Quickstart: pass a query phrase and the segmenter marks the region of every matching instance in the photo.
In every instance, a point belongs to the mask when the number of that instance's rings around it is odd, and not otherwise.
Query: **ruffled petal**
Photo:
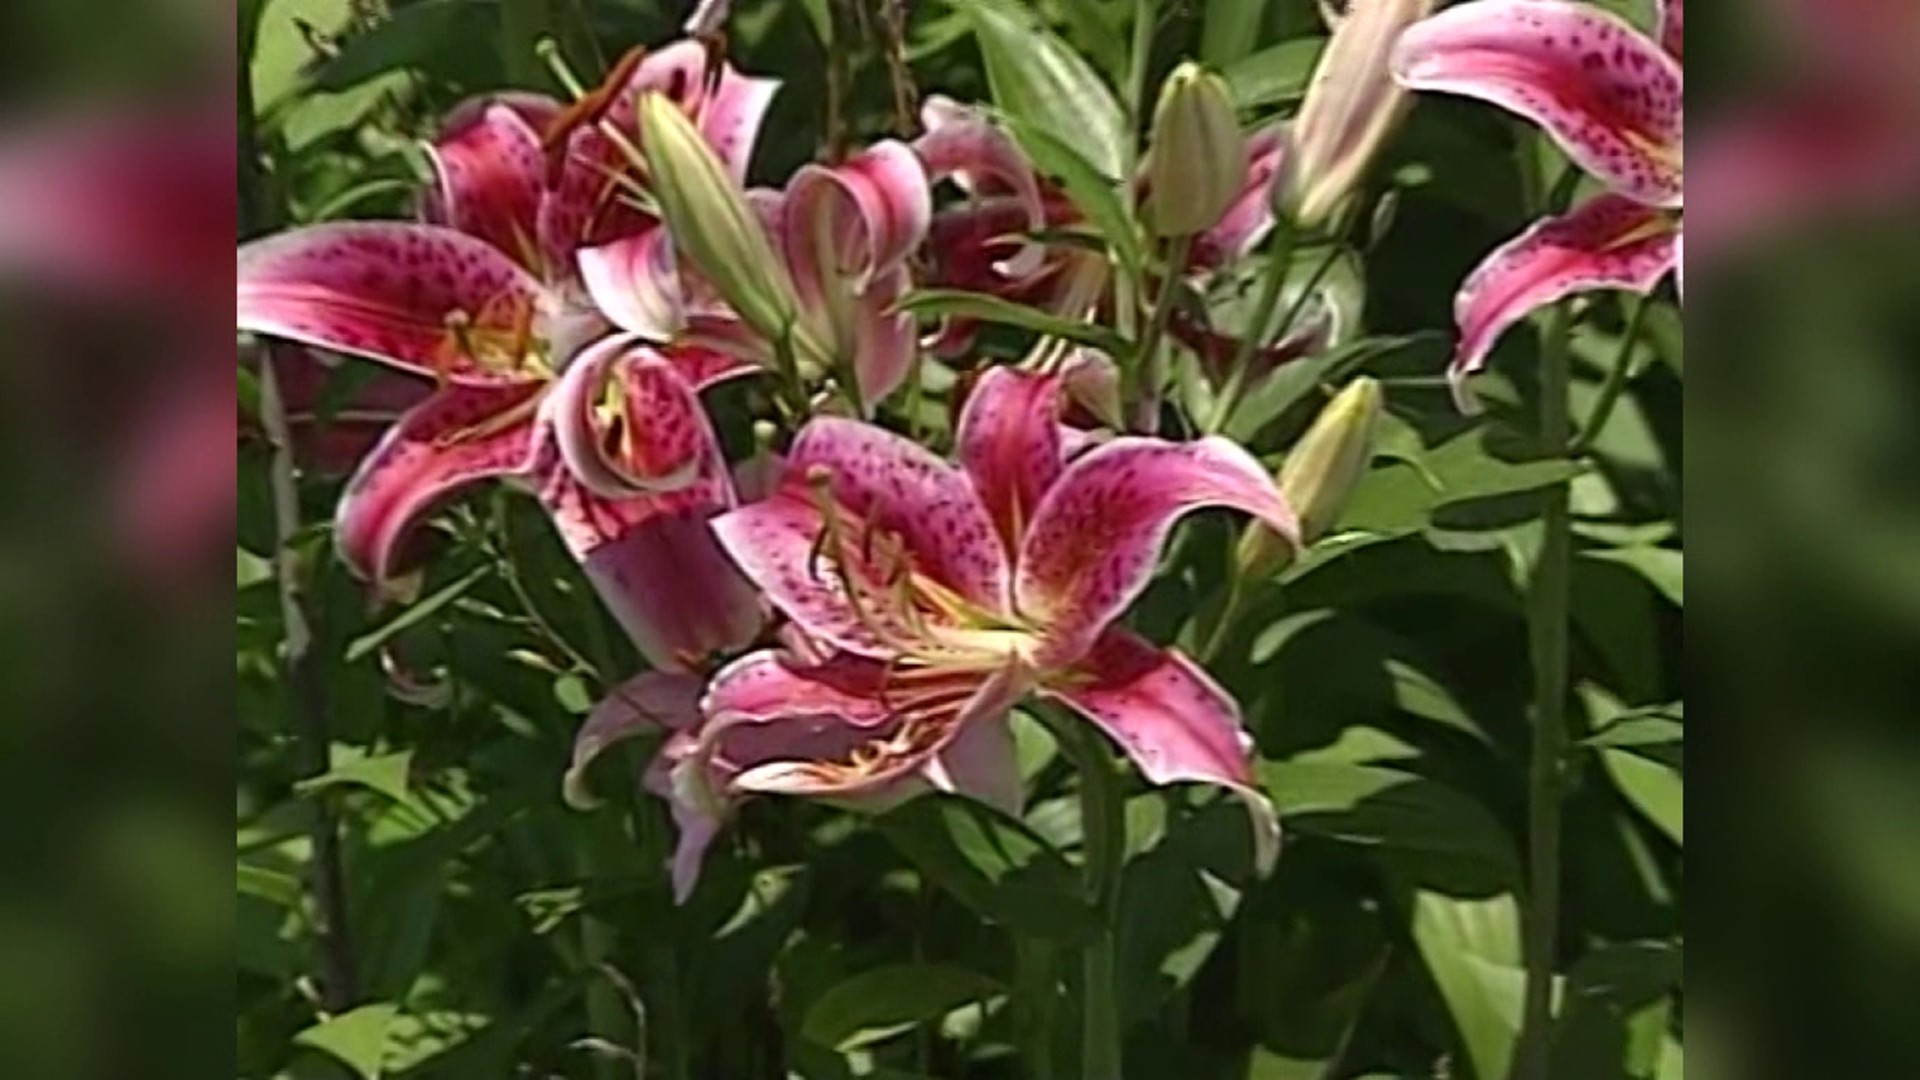
[[[1076,661],[1149,584],[1162,547],[1179,517],[1201,508],[1224,507],[1245,511],[1287,537],[1298,537],[1298,523],[1268,472],[1239,445],[1218,436],[1182,444],[1143,436],[1115,439],[1072,462],[1044,498],[1025,534],[1016,566],[1014,591],[1017,613],[1041,627],[1047,642],[1038,663],[1050,667]]]
[[[1581,291],[1612,288],[1647,293],[1676,265],[1678,217],[1620,195],[1603,194],[1581,205],[1566,216],[1542,220],[1489,256],[1465,281],[1453,305],[1461,339],[1448,373],[1458,390],[1463,379],[1483,367],[1490,349],[1507,329],[1530,312]]]
[[[1252,817],[1257,867],[1264,873],[1278,852],[1279,828],[1273,808],[1255,787],[1250,761],[1253,745],[1243,726],[1237,703],[1199,666],[1179,652],[1162,649],[1128,632],[1112,631],[1105,633],[1072,673],[1042,693],[1067,703],[1096,724],[1123,749],[1150,783],[1202,782],[1226,786],[1244,800]]]
[[[699,720],[699,701],[705,684],[702,678],[686,673],[650,671],[641,674],[616,687],[595,705],[576,735],[568,768],[563,778],[563,795],[568,804],[578,809],[591,809],[600,802],[585,786],[585,771],[602,752],[622,741],[644,734],[662,734],[693,727]]]
[[[994,522],[1009,557],[1017,553],[1020,537],[1041,501],[1064,469],[1064,450],[1060,428],[1062,376],[997,367],[982,375],[966,402],[957,430],[957,454]]]
[[[364,460],[343,491],[335,522],[336,544],[345,562],[360,576],[380,585],[390,578],[409,528],[432,507],[460,487],[484,478],[526,475],[534,466],[533,411],[541,387],[537,385],[475,386],[450,385],[408,412]]]
[[[859,422],[824,417],[810,423],[793,445],[776,495],[717,518],[713,527],[730,555],[779,608],[810,633],[848,651],[869,657],[893,656],[898,640],[914,637],[918,613],[896,609],[899,591],[891,586],[904,563],[911,571],[992,612],[1005,611],[1007,564],[986,511],[964,473],[898,435]],[[821,503],[830,500],[841,547],[837,553],[822,540],[829,523]],[[849,599],[847,578],[853,577],[859,600]]]
[[[384,361],[406,369],[469,383],[512,383],[531,378],[519,365],[541,338],[550,305],[540,283],[504,253],[480,238],[439,226],[404,223],[349,222],[318,225],[283,233],[240,247],[237,262],[237,323],[239,328]],[[453,329],[463,319],[464,333]]]
[[[426,219],[484,239],[542,277],[550,277],[554,268],[544,268],[538,242],[538,213],[545,189],[546,166],[539,133],[527,113],[507,102],[484,99],[454,109],[441,137],[427,147],[437,178],[437,187],[427,207]],[[558,108],[543,111],[550,117]]]
[[[1621,193],[1651,205],[1678,206],[1682,198],[1682,74],[1676,59],[1619,17],[1590,4],[1558,0],[1475,0],[1448,9],[1414,26],[1401,37],[1392,62],[1396,76],[1411,88],[1461,94],[1497,104],[1543,127],[1577,163]]]
[[[876,275],[899,264],[927,237],[931,218],[931,197],[926,173],[915,153],[902,143],[888,139],[837,166],[805,165],[788,184],[784,216],[785,246],[803,302],[813,307],[831,301],[825,294],[838,282],[858,294]]]

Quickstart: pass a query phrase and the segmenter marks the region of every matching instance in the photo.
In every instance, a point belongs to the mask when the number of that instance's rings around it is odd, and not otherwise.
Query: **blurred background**
[[[6,100],[0,111],[0,464],[0,644],[4,644],[0,852],[0,1077],[222,1076],[270,1074],[287,1065],[280,1044],[310,1019],[318,957],[263,898],[299,884],[265,861],[227,892],[226,827],[243,819],[238,847],[311,859],[312,821],[262,816],[263,805],[315,770],[281,670],[264,441],[245,417],[258,381],[229,361],[224,260],[232,242],[293,220],[404,213],[432,118],[470,90],[551,80],[500,3],[440,2],[17,0],[0,12]],[[1696,849],[1685,998],[1689,1064],[1706,1077],[1909,1076],[1920,1066],[1920,665],[1920,6],[1905,0],[1750,0],[1699,8],[1693,30],[1696,192],[1687,340],[1684,504],[1654,495],[1704,558],[1685,648],[1685,688],[1695,700],[1695,802],[1710,817],[1704,856]],[[823,62],[803,4],[742,2],[735,27],[743,64],[789,80],[755,167],[776,178],[813,152]],[[621,42],[665,40],[686,14],[673,0],[554,0],[566,53],[588,71]],[[915,57],[932,57],[940,88],[964,97],[985,93],[942,4],[913,4]],[[318,571],[323,638],[337,650],[372,628],[352,586]],[[1449,277],[1388,294],[1387,320],[1441,326]],[[361,726],[383,698],[384,679],[364,665],[338,683],[332,711]],[[1667,450],[1678,450],[1680,371],[1637,391]],[[532,994],[509,957],[500,1000],[565,1011],[584,982],[563,980],[552,999]],[[565,918],[582,900],[564,891],[521,897],[532,928]],[[555,708],[547,681],[489,688],[536,718]],[[473,1009],[420,1017],[426,1047],[457,1041]],[[476,739],[471,715],[419,750],[452,759]],[[1309,4],[1272,3],[1270,40],[1312,24]],[[1202,0],[1172,4],[1169,58],[1204,15]],[[459,896],[440,934],[497,919]],[[371,933],[403,936],[419,926],[398,908]],[[237,759],[268,780],[227,795]],[[237,593],[226,586],[227,540],[239,531]],[[404,875],[380,886],[399,903],[421,895]],[[537,1010],[503,1016],[525,1033],[546,1022]],[[581,827],[541,802],[542,829]],[[329,497],[320,486],[301,516],[323,521]],[[404,806],[372,825],[406,837]],[[325,543],[301,537],[308,565],[324,566]],[[564,728],[528,738],[563,747]]]

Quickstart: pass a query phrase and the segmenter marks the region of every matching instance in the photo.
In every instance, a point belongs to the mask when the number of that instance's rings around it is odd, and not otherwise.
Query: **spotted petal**
[[[1659,37],[1664,49],[1676,59],[1683,59],[1683,0],[1660,0],[1659,9]]]
[[[1010,232],[1043,230],[1047,224],[1047,206],[1037,173],[1029,159],[1011,137],[979,110],[965,106],[941,95],[931,95],[922,106],[921,115],[926,132],[913,144],[932,183],[949,177],[974,200],[1000,193],[1009,194],[1025,215],[1025,227],[1015,226]],[[1043,244],[1021,244],[1016,253],[997,267],[1009,276],[1020,277],[1037,272],[1047,253]]]
[[[1560,0],[1470,0],[1419,23],[1402,36],[1392,63],[1397,77],[1411,88],[1460,94],[1485,100],[1514,112],[1543,127],[1576,162],[1620,193],[1656,206],[1678,206],[1682,198],[1682,74],[1676,59],[1622,19],[1591,4]]]
[[[1297,521],[1267,471],[1240,446],[1217,436],[1182,444],[1153,438],[1118,438],[1076,459],[1043,498],[1023,539],[1015,576],[1014,595],[1018,613],[1041,626],[1048,639],[1041,665],[1055,666],[1076,661],[1148,585],[1162,547],[1179,518],[1200,508],[1225,507],[1247,512],[1284,535],[1298,536]]]
[[[351,222],[317,225],[280,234],[240,247],[237,262],[237,319],[239,328],[384,361],[406,369],[471,383],[524,382],[529,376],[516,365],[519,350],[543,329],[539,320],[548,302],[539,282],[503,252],[479,238],[439,226],[398,223]],[[466,321],[465,344],[480,346],[477,358],[450,329],[450,319]]]
[[[1060,426],[1062,376],[999,367],[988,370],[976,384],[961,415],[957,437],[958,456],[992,517],[1010,557],[1017,552],[1020,537],[1042,499],[1064,469],[1065,454]]]
[[[1461,340],[1449,373],[1458,388],[1462,379],[1484,366],[1488,352],[1507,329],[1530,312],[1578,292],[1597,289],[1620,289],[1649,293],[1678,261],[1678,221],[1672,214],[1619,195],[1604,194],[1587,201],[1566,216],[1542,220],[1488,257],[1465,281],[1454,303]]]
[[[538,215],[545,188],[546,164],[536,123],[558,111],[555,103],[516,105],[503,100],[483,99],[455,108],[441,137],[427,148],[438,182],[424,214],[427,220],[480,237],[544,278],[550,276],[538,249]]]
[[[615,336],[592,346],[569,365],[542,406],[562,457],[577,481],[596,495],[617,499],[677,489],[686,485],[703,462],[713,437],[702,405],[678,367],[654,351]]]
[[[525,475],[534,465],[533,416],[539,385],[467,386],[450,384],[407,413],[364,460],[344,490],[336,518],[336,544],[345,562],[359,575],[378,584],[390,578],[409,529],[435,505],[461,487],[484,478]]]
[[[810,633],[842,649],[864,656],[888,657],[898,650],[886,640],[909,636],[914,614],[873,604],[898,594],[887,583],[897,568],[892,553],[880,550],[895,541],[911,569],[989,611],[1004,611],[1008,566],[986,511],[965,474],[902,437],[864,423],[824,417],[811,422],[795,442],[774,496],[717,518],[713,526],[725,548],[775,605]],[[820,503],[830,497],[843,551],[837,555],[822,541],[828,522]],[[863,599],[857,605],[847,597],[845,575],[859,575]]]
[[[1066,681],[1043,692],[1068,704],[1094,722],[1126,752],[1150,783],[1204,782],[1228,787],[1245,801],[1252,819],[1257,867],[1263,872],[1271,865],[1278,850],[1279,830],[1273,808],[1255,788],[1250,765],[1252,742],[1243,727],[1237,704],[1202,668],[1180,653],[1160,648],[1122,630],[1105,633]]]

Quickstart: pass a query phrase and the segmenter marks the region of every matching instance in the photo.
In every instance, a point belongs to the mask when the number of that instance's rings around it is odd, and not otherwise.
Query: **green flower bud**
[[[1276,210],[1290,216],[1303,230],[1323,226],[1342,205],[1364,175],[1380,147],[1405,110],[1408,94],[1392,77],[1389,58],[1402,31],[1432,12],[1434,0],[1357,0],[1334,25],[1328,45],[1314,73],[1293,129],[1295,155],[1290,184],[1274,186]]]
[[[751,327],[769,340],[779,340],[794,330],[799,305],[794,286],[759,217],[694,124],[665,96],[649,91],[639,101],[641,147],[650,175],[649,188],[673,239],[676,253],[700,273]]]
[[[1340,517],[1372,459],[1377,430],[1383,410],[1383,391],[1377,380],[1362,376],[1345,387],[1321,412],[1284,461],[1278,479],[1280,489],[1299,518],[1302,544],[1310,544],[1327,533]],[[1241,574],[1257,578],[1271,575],[1289,563],[1294,553],[1286,538],[1259,524],[1244,531],[1237,556]]]
[[[1166,237],[1191,236],[1217,224],[1243,187],[1247,172],[1247,150],[1224,79],[1188,62],[1175,69],[1163,85],[1155,112],[1145,165],[1149,187],[1145,216],[1155,235]]]

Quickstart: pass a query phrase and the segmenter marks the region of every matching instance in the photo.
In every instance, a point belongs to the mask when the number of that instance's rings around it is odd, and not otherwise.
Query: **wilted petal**
[[[546,422],[551,424],[560,454],[577,480],[594,494],[615,499],[674,490],[686,485],[703,463],[709,463],[713,435],[702,404],[676,364],[632,340],[614,337],[593,346],[571,362],[541,406]]]
[[[1678,222],[1672,214],[1619,195],[1603,194],[1581,205],[1566,216],[1542,220],[1489,256],[1465,281],[1453,305],[1461,339],[1449,375],[1457,383],[1482,367],[1494,343],[1511,325],[1534,310],[1579,292],[1596,289],[1622,289],[1643,293],[1651,291],[1676,263]]]
[[[585,771],[602,752],[621,741],[643,734],[663,734],[691,727],[699,720],[698,704],[705,684],[703,678],[685,673],[650,671],[641,674],[614,688],[594,707],[576,735],[568,768],[563,778],[563,795],[568,804],[578,809],[591,809],[600,802],[585,787]]]
[[[1062,376],[997,367],[983,374],[967,399],[957,430],[957,454],[993,520],[1010,557],[1017,552],[1020,537],[1042,499],[1065,467],[1060,426]]]
[[[784,215],[785,245],[804,302],[818,305],[835,281],[847,282],[856,293],[864,289],[876,274],[900,263],[924,240],[930,227],[931,205],[927,175],[917,156],[903,142],[882,141],[836,167],[805,165],[789,183]]]
[[[773,603],[810,633],[850,652],[881,658],[898,651],[874,630],[879,624],[888,639],[911,636],[909,614],[873,604],[895,594],[890,546],[896,545],[912,571],[991,611],[1004,611],[1008,568],[989,519],[965,474],[900,436],[862,423],[834,418],[811,421],[793,445],[777,494],[716,519],[713,526],[727,550]],[[842,550],[837,554],[821,540],[827,525],[822,500],[831,501]],[[864,600],[858,608],[848,599],[845,578],[856,574]]]
[[[1227,786],[1246,802],[1252,819],[1257,865],[1264,873],[1278,852],[1279,829],[1272,807],[1255,788],[1250,763],[1253,744],[1243,727],[1238,705],[1202,668],[1180,653],[1159,648],[1123,630],[1104,634],[1071,675],[1042,693],[1066,702],[1094,722],[1123,748],[1147,780],[1159,786],[1179,782],[1201,782]]]
[[[546,164],[538,131],[525,113],[504,101],[480,100],[454,110],[441,137],[427,147],[438,181],[427,215],[428,220],[480,237],[543,277],[552,271],[543,266],[538,244],[538,215],[545,187]]]
[[[364,460],[344,491],[336,517],[336,543],[345,562],[359,575],[378,584],[389,578],[409,527],[438,502],[458,488],[484,478],[527,474],[534,462],[533,415],[539,385],[471,386],[449,385],[406,414]]]
[[[1151,438],[1130,437],[1115,440],[1073,461],[1043,499],[1024,538],[1017,564],[1014,591],[1017,612],[1041,626],[1048,639],[1043,665],[1066,664],[1080,657],[1147,586],[1163,545],[1179,517],[1206,507],[1227,507],[1247,512],[1285,536],[1297,537],[1298,525],[1267,470],[1235,443],[1215,436],[1183,444]]]
[[[237,272],[237,323],[239,328],[388,362],[405,368],[467,382],[517,382],[529,377],[516,366],[539,333],[545,299],[541,284],[503,252],[483,240],[444,227],[403,223],[352,222],[309,226],[254,242],[239,248]],[[469,326],[463,336],[451,332],[453,322],[464,319]]]
[[[654,227],[603,245],[582,249],[576,257],[581,280],[594,305],[619,329],[653,342],[669,341],[684,328],[687,316],[670,238],[665,228]]]
[[[1676,60],[1624,20],[1594,5],[1563,0],[1471,0],[1421,22],[1403,35],[1394,57],[1394,74],[1410,87],[1477,97],[1512,111],[1542,126],[1578,164],[1622,193],[1646,203],[1672,207],[1682,201],[1682,74]]]

